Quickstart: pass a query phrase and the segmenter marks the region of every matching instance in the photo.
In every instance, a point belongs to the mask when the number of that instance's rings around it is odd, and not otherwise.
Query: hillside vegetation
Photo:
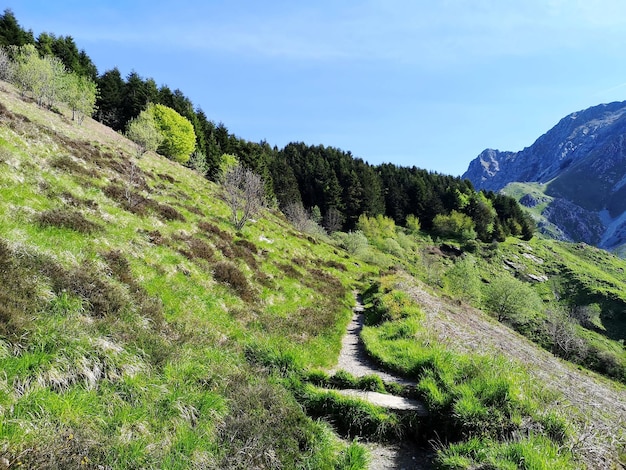
[[[81,127],[66,118],[23,101],[8,84],[2,84],[0,189],[2,197],[0,233],[2,290],[0,306],[2,381],[0,439],[3,465],[10,467],[50,468],[77,466],[115,468],[364,468],[363,448],[338,441],[335,434],[383,441],[409,437],[423,445],[438,434],[442,468],[471,468],[475,462],[514,452],[508,443],[524,432],[520,453],[550,468],[577,468],[582,449],[598,449],[599,439],[608,441],[601,461],[618,459],[621,436],[598,426],[621,422],[608,405],[603,421],[587,415],[583,402],[572,401],[578,420],[571,421],[557,404],[560,377],[550,377],[548,391],[537,394],[547,378],[530,379],[523,370],[529,358],[498,359],[494,364],[478,355],[456,356],[447,343],[427,342],[432,352],[421,350],[424,298],[403,302],[400,282],[384,280],[382,293],[393,296],[385,302],[364,338],[371,355],[389,368],[419,380],[418,389],[402,391],[372,378],[360,382],[340,374],[333,379],[318,371],[334,365],[353,302],[352,289],[368,285],[380,269],[403,268],[440,290],[455,263],[415,226],[411,232],[394,226],[391,220],[361,217],[358,232],[336,234],[334,241],[297,232],[279,212],[268,211],[236,233],[219,186],[188,169],[150,152],[137,161],[133,143],[88,118]],[[412,395],[423,400],[441,421],[410,421],[316,389],[314,384],[336,387],[341,384]],[[454,380],[467,363],[479,374],[472,384],[500,375],[505,396],[531,387],[513,402],[492,400]],[[575,246],[555,245],[559,258],[549,258],[549,245],[532,240],[536,256],[561,260],[567,248],[573,261],[582,263]],[[496,259],[527,242],[510,242],[495,248],[480,244],[474,247],[495,258],[487,266],[502,266]],[[581,265],[579,282],[603,279]],[[585,418],[593,424],[594,439],[583,439]],[[482,422],[484,412],[497,421]],[[460,405],[471,407],[459,416]]]
[[[373,167],[336,148],[292,143],[280,150],[234,137],[223,125],[213,126],[181,94],[131,75],[123,88],[157,91],[124,103],[133,109],[100,106],[96,117],[123,131],[122,118],[138,118],[134,141],[92,119],[77,120],[70,103],[59,101],[53,107],[30,92],[0,81],[0,433],[0,468],[365,469],[370,459],[363,442],[398,443],[426,449],[425,467],[452,469],[545,469],[618,468],[626,463],[626,300],[625,261],[588,245],[562,243],[533,237],[532,223],[510,196],[474,191],[469,182],[413,168]],[[334,368],[358,293],[366,306],[361,340],[368,356],[392,375],[407,379],[386,382],[377,374],[358,377]],[[149,100],[172,108],[171,121],[183,124],[184,150],[176,154],[138,124],[160,120],[144,109]],[[419,401],[426,412],[396,412],[338,392],[342,389],[379,392]],[[35,47],[66,48],[80,59],[64,66],[104,85],[95,68],[68,38],[39,36]],[[270,202],[233,214],[233,199],[253,184]],[[15,24],[21,45],[36,42]],[[0,19],[0,42],[6,40],[7,12]],[[197,151],[188,158],[194,134]]]
[[[299,467],[305,462],[323,469],[340,463],[343,445],[332,438],[327,426],[307,418],[296,401],[261,368],[252,365],[259,350],[288,349],[306,364],[326,368],[336,359],[343,330],[350,317],[354,280],[368,270],[334,254],[335,248],[295,232],[281,216],[269,213],[237,234],[231,227],[229,210],[221,200],[219,188],[197,174],[152,153],[139,160],[132,185],[128,179],[134,152],[131,142],[89,119],[79,128],[64,117],[21,101],[8,84],[2,84],[0,142],[0,254],[2,285],[0,311],[2,379],[0,383],[1,451],[12,468],[21,463],[30,468],[70,467],[90,463],[113,468],[204,468]]]

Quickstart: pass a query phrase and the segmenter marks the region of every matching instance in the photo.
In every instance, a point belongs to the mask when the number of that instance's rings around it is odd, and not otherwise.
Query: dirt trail
[[[415,383],[390,373],[381,368],[373,361],[368,356],[360,339],[360,334],[364,325],[364,309],[360,297],[356,296],[356,305],[353,310],[353,317],[347,328],[347,334],[343,337],[342,346],[337,365],[331,372],[332,373],[342,369],[357,377],[374,374],[379,375],[383,381],[399,383],[405,385],[415,385]]]
[[[368,357],[360,338],[360,333],[364,324],[363,306],[359,297],[357,296],[352,319],[347,328],[347,332],[342,341],[342,347],[337,365],[330,373],[342,369],[357,377],[374,374],[379,375],[383,381],[399,383],[405,385],[415,385],[415,383],[381,369],[377,364]],[[432,470],[433,453],[419,448],[409,443],[399,443],[395,445],[386,445],[375,443],[367,443],[366,446],[369,450],[371,459],[369,469],[374,470],[400,469],[405,470]],[[352,395],[358,395],[365,399],[371,398],[375,404],[395,409],[411,409],[423,415],[426,410],[419,402],[401,397],[370,393],[362,393],[351,390],[345,390],[344,393]]]

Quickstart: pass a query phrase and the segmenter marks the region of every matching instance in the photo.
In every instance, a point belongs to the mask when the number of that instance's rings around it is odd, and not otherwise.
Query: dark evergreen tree
[[[36,48],[39,52],[40,56],[53,55],[53,44],[56,38],[52,35],[43,31],[37,38],[35,44]]]
[[[115,68],[106,72],[96,79],[99,90],[99,95],[96,102],[96,119],[102,123],[118,131],[124,130],[123,111],[123,101],[125,94],[125,83],[121,76],[119,69]]]
[[[208,168],[206,177],[214,181],[218,175],[221,162],[221,158],[222,154],[216,139],[216,127],[214,123],[208,119],[205,113],[200,108],[196,112],[196,116],[198,121],[199,131],[197,134],[202,134],[204,145],[204,152]]]
[[[97,80],[98,72],[97,68],[91,59],[87,54],[84,49],[80,49],[78,60],[79,66],[78,73],[89,78],[95,82]]]
[[[131,119],[137,117],[142,110],[146,107],[149,102],[155,102],[158,91],[153,79],[149,85],[137,72],[133,71],[128,76],[123,89],[120,113],[120,123],[122,130]]]
[[[288,163],[283,153],[276,152],[276,155],[270,163],[269,168],[272,178],[274,191],[279,207],[283,210],[291,204],[302,204],[302,199],[296,178],[292,167]]]
[[[34,44],[35,42],[33,34],[31,30],[25,31],[19,24],[14,14],[11,9],[5,9],[3,15],[0,16],[0,46],[6,46],[11,45],[22,46],[28,44]]]
[[[232,153],[229,131],[223,122],[219,122],[215,130],[215,139],[219,147],[222,154],[228,154]]]

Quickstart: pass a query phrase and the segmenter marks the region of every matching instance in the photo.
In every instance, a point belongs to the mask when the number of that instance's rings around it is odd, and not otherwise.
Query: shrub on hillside
[[[228,285],[235,290],[244,301],[251,301],[254,297],[252,290],[244,274],[237,266],[230,262],[223,261],[217,263],[214,267],[213,275],[217,281]]]
[[[54,208],[56,209],[47,210],[40,213],[36,216],[36,220],[39,225],[43,227],[57,227],[70,229],[82,233],[89,234],[94,232],[100,228],[99,225],[86,219],[80,212],[72,211],[62,208]]]
[[[473,220],[465,214],[453,210],[449,215],[439,214],[433,219],[433,230],[438,236],[456,238],[465,241],[475,239],[477,236]]]
[[[47,262],[42,268],[42,272],[51,279],[52,289],[57,294],[66,291],[84,300],[88,312],[97,317],[102,317],[113,314],[118,314],[129,305],[129,298],[124,290],[108,281],[108,277],[91,263],[84,263],[69,270],[54,262]]]
[[[185,222],[186,218],[180,212],[170,205],[161,203],[155,204],[155,208],[159,216],[163,219],[167,221],[178,221]]]
[[[343,248],[349,253],[354,255],[355,254],[361,253],[367,250],[369,244],[367,238],[363,232],[358,230],[347,233],[341,232],[335,232],[332,237]]]
[[[210,236],[214,236],[228,242],[232,241],[232,235],[213,224],[205,221],[199,221],[198,224],[198,228],[208,235]]]
[[[207,261],[212,261],[214,254],[213,250],[207,243],[202,240],[195,238],[193,238],[187,242],[194,258],[203,259]]]
[[[158,147],[158,151],[169,158],[180,163],[186,163],[189,159],[192,152],[194,151],[196,143],[196,138],[193,126],[189,120],[178,113],[173,109],[163,105],[157,104],[155,105],[150,105],[148,109],[152,115],[157,128],[163,138]]]
[[[487,310],[492,314],[500,321],[506,321],[512,323],[522,323],[530,316],[538,311],[542,308],[541,300],[538,295],[531,286],[509,275],[502,275],[495,278],[485,287],[484,298],[484,304]]]

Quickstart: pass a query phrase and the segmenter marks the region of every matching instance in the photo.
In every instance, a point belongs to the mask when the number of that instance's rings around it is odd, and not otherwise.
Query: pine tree
[[[8,45],[22,46],[35,43],[32,31],[26,31],[20,26],[12,10],[7,8],[5,9],[3,14],[0,18],[0,46],[10,46]]]
[[[117,67],[107,71],[98,78],[97,82],[99,93],[96,103],[97,112],[96,113],[96,119],[106,125],[120,132],[124,127],[122,112],[122,106],[125,90],[125,83],[121,76],[119,69]]]

